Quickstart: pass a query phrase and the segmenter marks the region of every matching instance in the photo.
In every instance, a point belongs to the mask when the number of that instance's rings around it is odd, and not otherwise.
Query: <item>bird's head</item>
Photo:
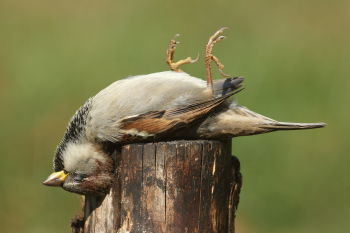
[[[43,183],[44,185],[51,186],[59,186],[68,191],[71,192],[83,195],[94,196],[102,196],[108,193],[113,181],[113,161],[109,155],[101,149],[95,147],[89,143],[75,143],[71,142],[66,144],[64,149],[60,150],[56,154],[54,162],[54,168],[55,172],[48,177]]]

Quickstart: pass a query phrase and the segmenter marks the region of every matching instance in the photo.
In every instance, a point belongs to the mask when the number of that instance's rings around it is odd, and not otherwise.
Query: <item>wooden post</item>
[[[239,198],[240,189],[242,184],[242,178],[238,159],[231,155],[231,140],[221,142],[217,141],[176,141],[141,144],[131,144],[115,150],[113,154],[116,164],[116,180],[109,194],[104,197],[85,197],[84,233],[103,233],[108,232],[123,233],[132,232],[149,233],[176,232],[181,233],[200,232],[234,232],[234,220]]]

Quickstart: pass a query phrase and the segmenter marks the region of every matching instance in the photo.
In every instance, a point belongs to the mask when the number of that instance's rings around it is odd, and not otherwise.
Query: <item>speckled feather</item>
[[[92,98],[89,98],[85,104],[78,110],[76,112],[70,121],[62,141],[61,141],[56,150],[54,158],[54,171],[56,172],[60,171],[64,169],[63,158],[62,156],[63,152],[66,148],[68,143],[69,143],[86,140],[85,134],[87,133],[85,131],[86,121],[89,113],[92,107]]]

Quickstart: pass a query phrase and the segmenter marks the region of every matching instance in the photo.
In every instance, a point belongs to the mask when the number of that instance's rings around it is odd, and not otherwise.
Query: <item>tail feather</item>
[[[326,126],[328,124],[324,123],[320,122],[321,123],[299,123],[281,122],[273,122],[269,123],[263,124],[260,123],[259,127],[267,129],[276,130],[294,130],[307,129],[322,128]]]
[[[275,131],[284,130],[297,130],[308,129],[321,128],[327,125],[324,123],[299,123],[279,122],[254,112],[248,109],[233,102],[229,108],[215,114],[205,120],[200,126],[197,132],[200,138],[215,139],[230,138],[234,137],[261,134]]]
[[[308,129],[321,128],[326,126],[327,124],[321,122],[319,123],[299,123],[283,122],[279,122],[270,118],[264,116],[260,114],[254,112],[244,107],[239,105],[235,105],[235,107],[231,109],[235,114],[247,117],[245,122],[250,122],[250,124],[255,125],[253,124],[258,125],[259,128],[268,129],[272,131],[279,130],[293,130]]]

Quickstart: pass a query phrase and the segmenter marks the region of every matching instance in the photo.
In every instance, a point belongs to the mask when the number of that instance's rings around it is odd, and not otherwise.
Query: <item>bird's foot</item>
[[[191,57],[189,57],[183,60],[181,60],[175,63],[173,59],[174,54],[176,47],[176,46],[179,42],[173,40],[181,34],[177,34],[173,36],[166,51],[166,61],[169,66],[171,70],[179,72],[183,72],[178,67],[184,64],[193,63],[197,62],[199,59],[199,53],[195,60],[192,60]]]
[[[217,37],[220,33],[221,35],[225,29],[231,29],[227,27],[222,27],[224,28],[219,29],[215,34],[210,37],[208,42],[206,46],[205,59],[206,68],[207,78],[207,86],[213,90],[213,84],[211,72],[211,60],[213,60],[218,67],[220,73],[225,77],[230,77],[230,75],[227,75],[223,73],[224,65],[222,65],[219,61],[219,59],[212,54],[212,49],[215,44],[224,39],[226,39],[226,37],[225,36],[221,36]]]

